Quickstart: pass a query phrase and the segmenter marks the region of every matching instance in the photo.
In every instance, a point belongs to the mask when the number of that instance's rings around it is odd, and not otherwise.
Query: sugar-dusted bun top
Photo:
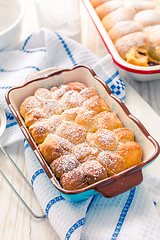
[[[138,32],[142,32],[143,30],[143,29],[142,25],[137,22],[131,21],[122,21],[117,23],[109,30],[109,32],[108,33],[110,37],[114,43],[120,38],[131,33]]]
[[[144,28],[148,26],[152,26],[155,25],[160,24],[160,14],[156,11],[153,9],[148,9],[150,10],[145,10],[141,11],[136,14],[135,15],[133,19],[136,22],[140,23],[142,26]]]
[[[129,7],[122,7],[120,8],[116,9],[118,10],[113,11],[105,16],[103,17],[102,22],[108,32],[116,23],[117,23],[121,21],[127,21],[132,20],[136,12],[134,9],[135,8]]]
[[[142,11],[143,10],[152,9],[156,8],[157,4],[156,2],[151,0],[147,0],[147,1],[145,0],[141,1],[143,0],[138,1],[140,0],[135,0],[129,1],[125,0],[128,2],[125,2],[126,5],[134,8],[136,12]]]
[[[150,44],[150,40],[148,35],[144,32],[134,32],[136,33],[131,33],[120,38],[116,41],[115,46],[122,58],[125,59],[126,55],[127,52],[133,47],[138,47],[143,46],[148,44],[148,45]]]
[[[102,18],[105,17],[107,14],[112,12],[124,6],[124,2],[122,1],[116,0],[118,1],[114,0],[116,1],[109,1],[102,4],[95,8],[95,10],[100,18],[100,19],[104,19]]]

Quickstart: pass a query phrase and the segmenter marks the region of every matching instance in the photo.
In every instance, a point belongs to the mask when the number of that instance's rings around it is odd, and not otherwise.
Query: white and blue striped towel
[[[33,188],[36,194],[38,200],[53,227],[62,239],[79,240],[129,240],[156,240],[160,239],[160,227],[159,218],[155,206],[160,197],[160,182],[159,178],[145,174],[143,184],[121,195],[111,199],[107,199],[98,194],[85,201],[77,202],[70,202],[64,199],[51,184],[42,168],[28,144],[24,138],[26,164]],[[7,89],[24,83],[28,75],[44,69],[48,67],[55,66],[61,68],[70,68],[78,64],[84,64],[92,67],[100,78],[106,81],[112,90],[112,92],[124,100],[125,96],[125,84],[120,78],[119,74],[114,65],[110,56],[110,54],[101,60],[92,53],[76,42],[46,29],[42,29],[28,37],[25,41],[4,50],[0,52],[0,104],[5,110],[7,118],[7,127],[5,132],[0,140],[2,145],[8,145],[12,143],[23,139],[23,136],[18,127],[16,122],[8,108],[4,96]]]

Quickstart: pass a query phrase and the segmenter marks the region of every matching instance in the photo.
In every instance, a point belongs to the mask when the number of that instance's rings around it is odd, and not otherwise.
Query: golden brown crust
[[[25,114],[25,123],[27,127],[29,127],[33,124],[38,120],[42,119],[46,117],[42,109],[36,108],[34,109],[33,109],[29,111]]]
[[[113,132],[114,136],[115,135],[118,140],[118,142],[123,143],[129,142],[130,141],[134,141],[134,134],[131,132],[132,131],[126,128],[117,128],[119,129],[114,129]]]
[[[117,150],[118,154],[125,160],[126,164],[126,168],[129,168],[135,165],[136,165],[141,162],[142,154],[142,150],[139,144],[135,142],[131,141],[133,142],[127,142],[124,144],[119,145],[119,146]]]
[[[57,130],[56,133],[58,136],[66,139],[72,143],[74,144],[78,144],[84,142],[84,141],[86,137],[86,133],[87,135],[85,128],[75,123],[71,122],[70,122],[64,121],[66,122],[63,122]]]
[[[65,110],[62,114],[62,118],[66,121],[75,121],[75,119],[80,112],[82,112],[81,108],[77,107],[78,108],[73,108]]]
[[[72,151],[72,144],[70,142],[63,138],[61,138],[54,134],[48,134],[43,143],[39,144],[38,146],[40,150],[40,151],[44,157],[47,162],[50,163],[54,160],[62,156],[63,155],[70,154]]]
[[[38,121],[34,123],[34,124],[29,127],[29,131],[31,134],[35,142],[38,144],[44,141],[48,134],[49,133],[48,128],[48,121],[46,120],[41,120],[43,121]]]
[[[115,151],[117,148],[118,142],[112,132],[113,131],[111,131],[107,129],[100,129],[96,131],[97,132],[89,135],[88,136],[87,141],[89,145],[90,145],[97,148],[98,150],[103,151],[107,150],[111,151]]]
[[[69,86],[70,90],[74,90],[78,92],[79,92],[84,89],[88,87],[84,84],[79,82],[71,82],[66,85]]]
[[[110,1],[108,0],[90,0],[90,1],[94,8],[95,8],[100,5],[104,3]]]
[[[54,133],[58,127],[62,122],[62,117],[58,115],[52,115],[50,118],[46,119],[43,118],[38,121],[37,121],[29,127],[29,131],[37,144],[38,144],[44,141],[46,137],[49,133]]]
[[[41,102],[43,102],[45,100],[51,99],[52,98],[52,94],[51,94],[50,90],[49,90],[45,88],[39,88],[35,91],[34,95],[37,100]]]
[[[63,96],[62,96],[60,100],[60,104],[62,105],[63,110],[69,109],[72,108],[79,107],[79,101],[78,92],[74,90],[70,90],[70,91],[65,92]]]
[[[97,161],[87,161],[77,168],[73,170],[72,171],[62,175],[60,181],[60,182],[65,189],[70,190],[74,190],[82,188],[101,180],[107,178],[107,173],[104,167]]]
[[[61,103],[57,100],[52,98],[53,99],[45,100],[43,103],[43,110],[45,115],[49,117],[53,115],[53,114],[57,114],[58,115],[62,113],[63,111],[63,107]]]
[[[101,129],[106,129],[111,130],[119,128],[122,128],[123,126],[119,118],[118,118],[116,113],[105,111],[101,112],[100,115],[99,113],[97,117],[98,119],[98,128]]]
[[[124,159],[119,156],[115,154],[110,154],[107,152],[104,151],[102,152],[98,155],[97,161],[100,162],[101,165],[106,169],[108,176],[111,176],[119,173],[125,170],[126,168],[126,164],[124,160]]]
[[[69,86],[65,85],[62,85],[57,88],[58,87],[52,87],[50,91],[51,91],[52,95],[52,99],[53,98],[57,100],[61,98],[66,92],[70,90]]]
[[[142,151],[138,143],[134,143],[134,134],[128,129],[123,127],[122,123],[115,112],[111,112],[104,100],[102,99],[92,87],[87,87],[80,83],[72,82],[71,84],[63,85],[56,87],[52,87],[50,91],[46,89],[39,88],[35,92],[36,97],[32,96],[25,99],[20,107],[20,112],[24,118],[26,124],[42,155],[61,184],[66,189],[71,190],[80,189],[96,182],[125,170],[125,169],[138,163],[141,161]]]
[[[104,101],[100,96],[96,95],[97,96],[94,96],[90,98],[84,102],[83,101],[82,107],[87,110],[92,111],[96,111],[94,112],[98,113],[102,111],[110,111],[110,110],[107,105]]]
[[[78,170],[80,169],[77,168],[75,169],[72,170],[72,171],[62,175],[60,179],[60,182],[63,188],[67,190],[74,190],[83,188],[87,186],[88,186],[88,184],[85,178],[84,172]]]
[[[88,99],[98,94],[97,93],[94,89],[95,88],[89,87],[87,88],[86,88],[79,93],[79,100],[80,104],[81,104]]]
[[[98,114],[96,112],[91,110],[92,111],[82,111],[78,114],[77,115],[75,119],[75,121],[76,123],[81,125],[84,126],[87,131],[91,132],[95,132],[98,128],[98,123],[97,118],[94,117]]]
[[[92,147],[88,144],[87,143],[84,143],[76,145],[73,149],[73,153],[78,161],[81,163],[92,160],[96,160],[96,159],[98,155],[98,149]]]
[[[78,161],[74,155],[71,155],[67,154],[69,155],[64,155],[59,158],[55,159],[50,165],[51,168],[56,177],[56,178],[60,179],[61,176],[65,173],[67,173],[71,171],[79,166],[79,162]]]
[[[89,185],[101,180],[107,178],[107,172],[103,166],[97,161],[93,160],[94,161],[87,161],[84,163],[79,167],[84,174],[87,182]]]
[[[26,98],[23,102],[20,107],[20,113],[21,115],[25,120],[25,116],[27,112],[35,108],[41,108],[41,104],[34,96],[30,96]]]

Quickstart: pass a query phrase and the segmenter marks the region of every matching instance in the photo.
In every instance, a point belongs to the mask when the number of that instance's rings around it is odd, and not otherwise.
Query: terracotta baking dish
[[[138,81],[146,81],[159,80],[160,78],[160,65],[149,67],[144,67],[133,65],[127,62],[121,58],[114,45],[107,32],[104,27],[95,10],[89,0],[82,0],[83,3],[87,11],[97,30],[108,51],[111,55],[113,60],[117,67],[121,75],[121,71],[125,71],[126,72],[134,79]]]
[[[109,88],[95,73],[91,68],[83,65],[79,65],[71,69],[64,69],[50,68],[28,76],[27,81],[24,85],[9,89],[6,93],[6,100],[25,137],[33,150],[38,161],[39,161],[51,182],[60,192],[64,197],[72,201],[76,201],[81,200],[97,193],[99,193],[105,197],[110,198],[125,192],[133,188],[141,183],[143,179],[142,168],[152,162],[159,155],[160,149],[158,144],[145,128],[140,121],[131,114],[126,106],[120,99],[113,95]],[[143,156],[141,163],[116,175],[112,176],[79,190],[74,190],[70,191],[62,188],[44,159],[25,125],[24,121],[20,115],[19,110],[20,105],[25,98],[31,95],[33,95],[35,90],[40,87],[44,87],[49,89],[53,86],[57,86],[75,81],[78,81],[83,83],[90,87],[92,86],[104,100],[112,111],[116,112],[123,125],[131,130],[135,136],[135,140],[142,146]]]

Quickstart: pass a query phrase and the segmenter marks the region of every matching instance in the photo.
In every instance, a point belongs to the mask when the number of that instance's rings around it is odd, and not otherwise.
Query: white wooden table
[[[45,240],[43,239],[51,240],[58,240],[60,239],[57,235],[54,230],[51,226],[47,218],[39,220],[32,217],[15,195],[1,176],[0,177],[0,240]],[[108,53],[100,37],[97,32],[84,7],[83,4],[80,4],[81,20],[81,43],[99,57],[103,57]],[[30,207],[38,214],[42,213],[32,191],[26,185],[11,164],[1,152],[0,154],[0,167],[5,173]],[[130,77],[128,75],[124,75],[125,80],[129,83],[154,110],[160,116],[160,81],[148,82],[141,82],[135,81]],[[23,23],[23,28],[21,36],[21,40],[26,38],[32,33],[39,29],[38,25],[34,2],[33,0],[23,0],[25,5],[26,11]],[[25,175],[27,176],[25,165],[23,147],[23,143],[13,144],[13,145],[6,148],[7,152],[8,152]],[[160,215],[160,203],[157,204],[157,209]],[[157,170],[156,175],[158,175],[160,170]],[[157,128],[157,130],[160,134],[160,129]]]

